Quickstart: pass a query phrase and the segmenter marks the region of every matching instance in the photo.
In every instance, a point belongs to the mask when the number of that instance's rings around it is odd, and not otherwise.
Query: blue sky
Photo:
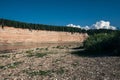
[[[57,25],[61,25],[63,26],[71,23],[74,24],[84,26],[88,25],[88,26],[93,24],[97,22],[98,21],[103,20],[112,22],[111,23],[111,25],[119,27],[120,25],[120,0],[1,0],[0,3],[0,18],[4,18],[21,21],[25,22],[36,23],[44,24]]]

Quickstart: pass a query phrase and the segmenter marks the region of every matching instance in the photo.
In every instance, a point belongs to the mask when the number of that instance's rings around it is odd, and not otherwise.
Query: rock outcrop
[[[38,30],[34,30],[30,31],[29,29],[25,29],[17,28],[9,27],[5,26],[4,28],[0,27],[0,44],[7,44],[22,43],[57,43],[72,42],[82,42],[88,37],[87,33],[78,33],[62,32],[50,31]]]

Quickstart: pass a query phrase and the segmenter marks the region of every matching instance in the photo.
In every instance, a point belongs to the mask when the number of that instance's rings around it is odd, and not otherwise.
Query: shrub
[[[119,52],[120,52],[119,47],[120,49],[120,32],[113,32],[111,33],[103,33],[91,35],[85,42],[84,40],[84,47],[87,51],[100,52],[104,52],[102,51],[107,52],[113,53],[119,55],[120,55]]]

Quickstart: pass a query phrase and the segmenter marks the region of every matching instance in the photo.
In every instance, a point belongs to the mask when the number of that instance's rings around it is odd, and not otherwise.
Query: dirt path
[[[30,49],[18,50],[12,53],[2,54],[1,52],[0,57],[0,80],[120,80],[120,57],[82,57],[75,55],[71,54],[71,52],[76,51],[66,46],[53,46],[51,47],[38,48]]]

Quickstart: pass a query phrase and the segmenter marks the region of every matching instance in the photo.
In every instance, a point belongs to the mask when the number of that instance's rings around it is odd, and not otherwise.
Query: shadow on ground
[[[111,52],[104,52],[102,51],[100,52],[88,51],[82,48],[80,48],[76,47],[78,48],[73,48],[75,51],[70,54],[76,55],[82,57],[111,57],[113,56],[118,57],[116,56],[120,57],[120,54],[119,53]],[[77,50],[80,49],[82,50]]]

